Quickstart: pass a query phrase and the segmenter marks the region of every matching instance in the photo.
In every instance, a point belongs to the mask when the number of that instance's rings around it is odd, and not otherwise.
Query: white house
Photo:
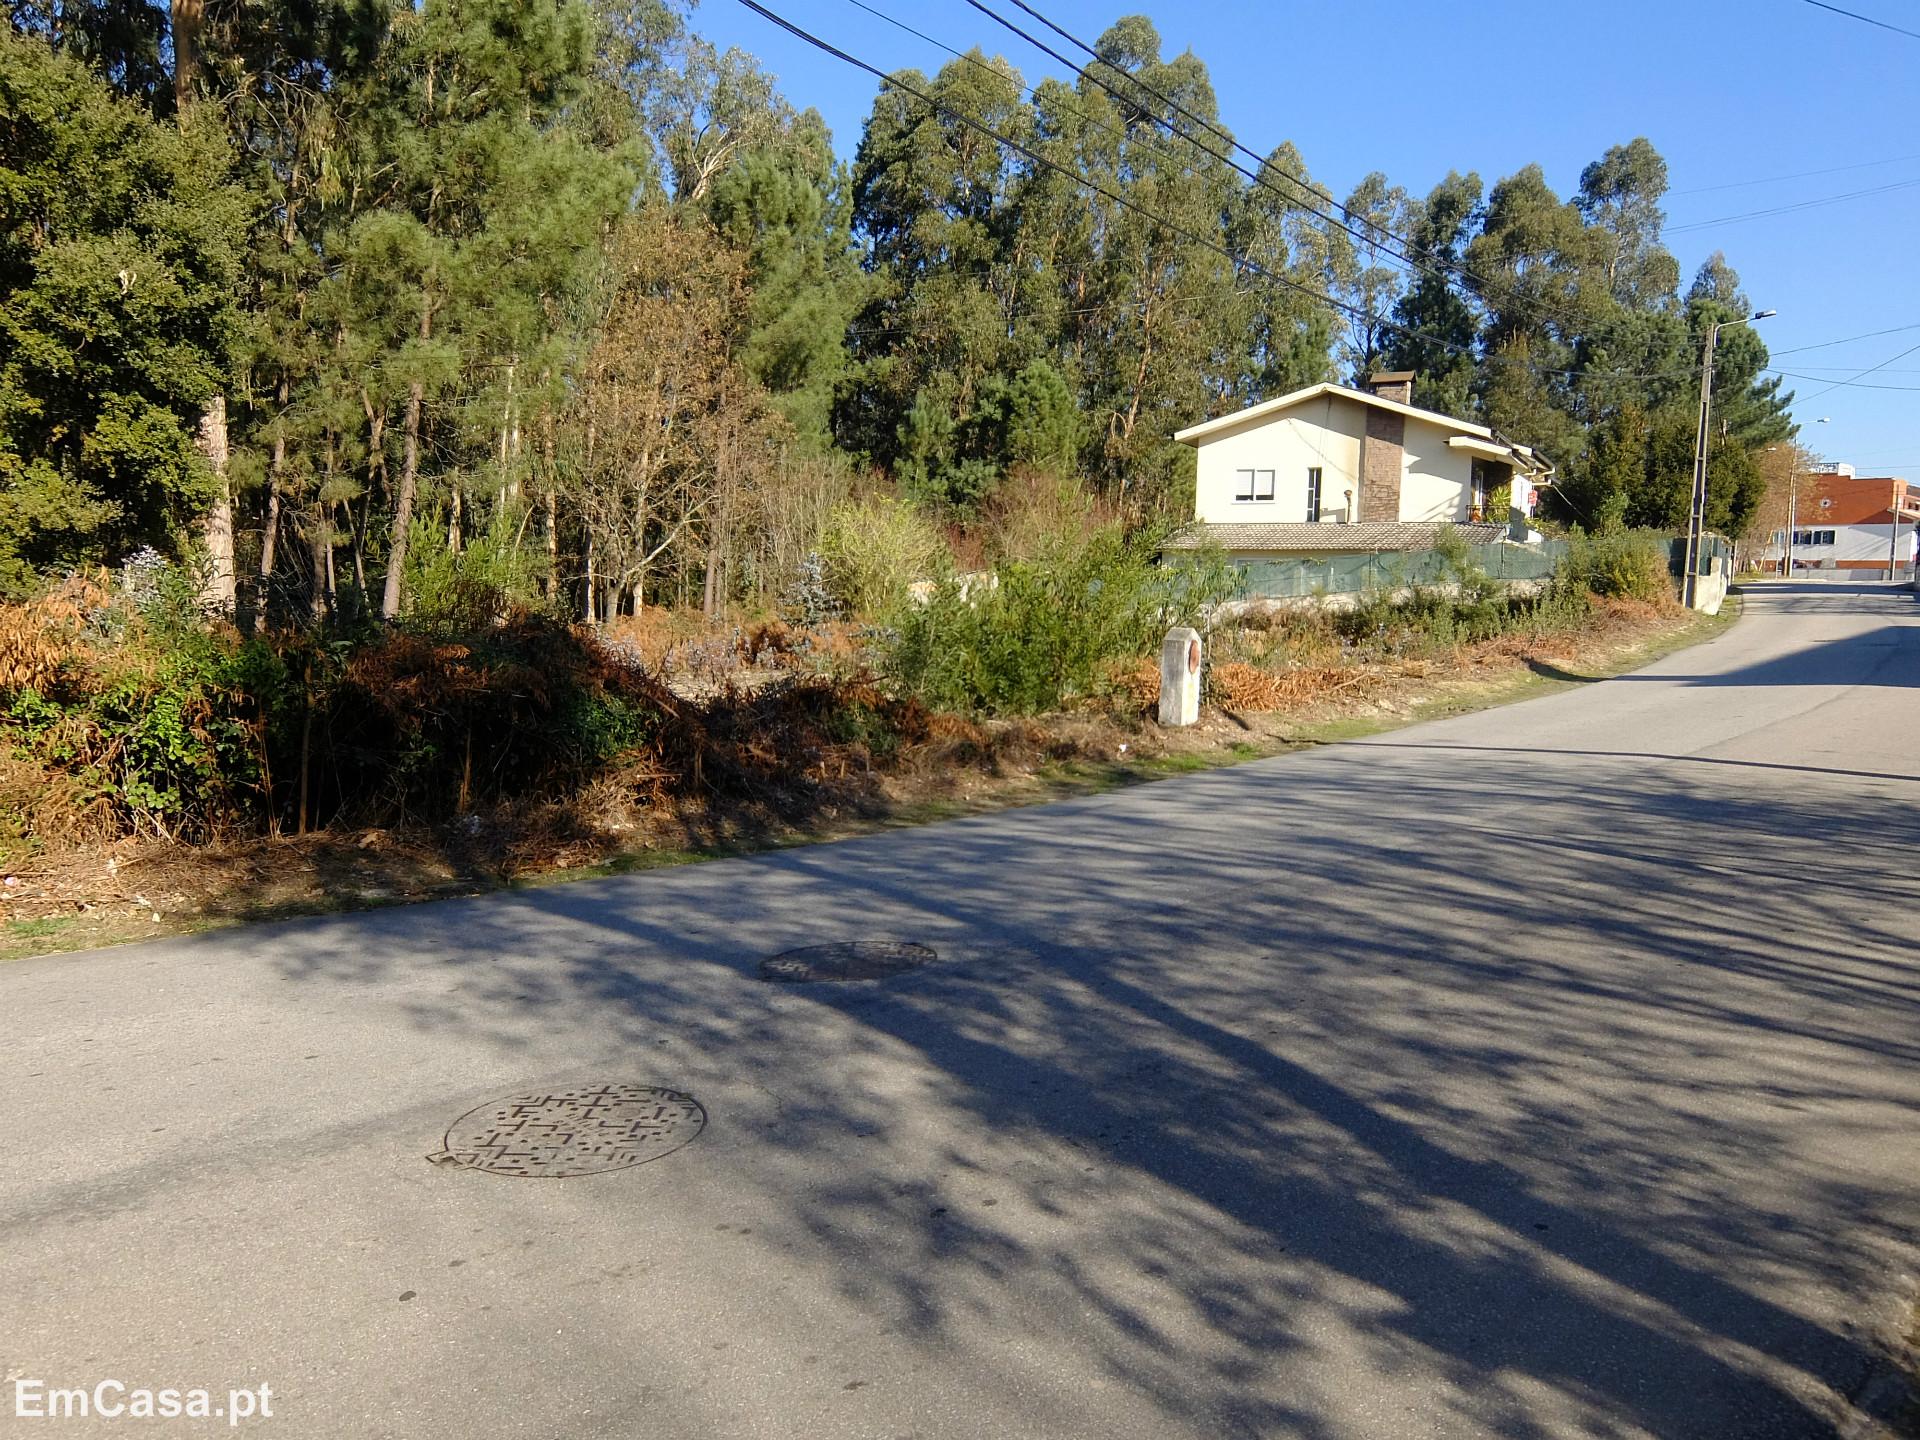
[[[1553,470],[1544,457],[1487,427],[1412,406],[1410,371],[1372,375],[1367,391],[1325,382],[1177,432],[1174,439],[1197,447],[1196,522],[1176,545],[1220,544],[1237,560],[1364,550],[1427,549],[1444,525],[1470,526],[1470,539],[1487,540],[1521,532]]]

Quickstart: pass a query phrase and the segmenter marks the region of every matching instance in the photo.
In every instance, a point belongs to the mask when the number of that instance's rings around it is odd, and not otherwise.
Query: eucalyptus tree
[[[1413,372],[1413,403],[1445,413],[1466,416],[1473,412],[1480,316],[1460,269],[1465,249],[1479,216],[1483,190],[1480,176],[1452,171],[1422,200],[1409,205],[1408,253],[1418,270],[1392,310],[1395,326],[1387,340],[1382,358],[1387,368]]]
[[[1624,308],[1635,310],[1670,308],[1678,287],[1679,267],[1660,239],[1666,217],[1660,203],[1669,185],[1666,162],[1644,136],[1624,145],[1617,145],[1583,169],[1574,203],[1599,242],[1597,256],[1613,298]]]
[[[933,79],[906,71],[878,94],[854,160],[851,182],[852,219],[877,285],[853,327],[857,365],[839,405],[836,426],[846,443],[893,468],[910,487],[934,499],[970,504],[991,484],[993,466],[965,452],[967,426],[988,377],[1026,360],[1010,322],[1019,290],[1008,258],[1017,226],[1010,224],[1008,194],[1015,175],[1010,152],[994,135],[1025,143],[1033,125],[1018,71],[976,51],[945,66]]]
[[[1087,140],[1088,176],[1102,187],[1089,200],[1101,260],[1085,325],[1080,383],[1098,440],[1097,471],[1101,485],[1130,504],[1173,504],[1178,485],[1190,474],[1191,452],[1170,442],[1171,432],[1206,416],[1228,358],[1242,350],[1239,276],[1223,245],[1224,226],[1238,201],[1239,175],[1217,157],[1226,143],[1206,66],[1190,53],[1163,61],[1159,34],[1145,16],[1123,17],[1097,39],[1102,87],[1083,79],[1079,98],[1091,114],[1098,106],[1118,123]],[[1201,132],[1192,116],[1216,129]]]
[[[1390,315],[1405,283],[1398,238],[1407,230],[1409,201],[1404,189],[1391,184],[1385,175],[1375,171],[1364,177],[1349,195],[1340,210],[1346,227],[1333,233],[1331,258],[1335,293],[1342,302],[1347,325],[1342,347],[1349,375],[1358,383],[1381,366],[1395,330]]]
[[[1242,279],[1236,327],[1243,347],[1228,358],[1221,378],[1221,408],[1251,404],[1334,376],[1331,352],[1342,314],[1324,297],[1338,281],[1334,217],[1339,213],[1331,194],[1313,182],[1297,149],[1289,141],[1273,151],[1256,171],[1260,179],[1243,186],[1224,231],[1230,250],[1250,263]]]

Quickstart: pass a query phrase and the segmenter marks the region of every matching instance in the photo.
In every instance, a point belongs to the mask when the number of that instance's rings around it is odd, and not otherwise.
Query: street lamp
[[[1786,528],[1783,535],[1781,579],[1788,580],[1792,579],[1792,562],[1797,516],[1797,459],[1799,451],[1797,444],[1791,443],[1786,447],[1789,467],[1789,508]],[[1820,417],[1815,424],[1830,424],[1830,417]],[[1766,449],[1771,453],[1782,447],[1770,446]]]
[[[1702,376],[1693,484],[1687,538],[1683,601],[1690,609],[1695,605],[1698,553],[1702,542],[1707,491],[1706,473],[1714,355],[1719,331],[1725,326],[1754,323],[1775,316],[1778,312],[1769,308],[1744,319],[1710,322],[1703,348]]]

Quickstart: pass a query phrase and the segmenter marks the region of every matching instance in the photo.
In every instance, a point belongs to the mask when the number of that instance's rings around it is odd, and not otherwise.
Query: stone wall
[[[1361,452],[1359,514],[1360,522],[1397,522],[1400,518],[1401,487],[1404,462],[1405,417],[1401,414],[1369,406]]]

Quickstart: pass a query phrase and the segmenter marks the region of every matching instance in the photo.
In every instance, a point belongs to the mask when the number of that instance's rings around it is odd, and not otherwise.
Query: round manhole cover
[[[446,1132],[444,1150],[430,1157],[433,1162],[513,1176],[556,1178],[583,1176],[632,1167],[671,1153],[700,1135],[707,1117],[701,1105],[689,1095],[668,1089],[634,1084],[605,1084],[513,1095],[476,1108],[460,1118]]]
[[[760,962],[761,978],[776,982],[843,981],[884,979],[927,965],[938,957],[930,947],[914,943],[886,941],[852,941],[804,947],[783,952]]]

